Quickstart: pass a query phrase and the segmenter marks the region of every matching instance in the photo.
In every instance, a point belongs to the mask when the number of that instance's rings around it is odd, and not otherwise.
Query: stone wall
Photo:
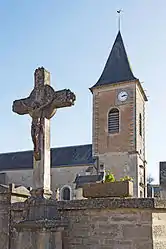
[[[21,202],[26,200],[29,194],[28,195],[28,190],[27,190],[22,186],[18,187],[18,188],[13,185],[15,184],[9,185],[11,186],[1,185],[0,183],[0,249],[10,249],[11,244],[12,232],[11,226],[13,218],[11,207],[11,203],[13,203],[17,201]],[[18,220],[20,220],[22,215],[22,210],[21,212],[18,216]],[[22,202],[22,207],[24,207],[24,202]],[[15,211],[14,214],[16,215]]]
[[[1,186],[0,189],[1,190],[0,197],[0,249],[9,249],[10,247],[10,243],[9,239],[10,233],[10,196],[6,189],[1,189]]]
[[[63,249],[106,249],[110,248],[115,249],[166,249],[166,200],[158,200],[150,198],[138,199],[131,198],[127,199],[118,199],[114,198],[110,199],[105,199],[93,199],[79,200],[64,202],[58,202],[58,208],[65,221],[68,220],[68,227],[63,234]],[[22,217],[22,213],[24,209],[24,203],[16,203],[12,205],[12,220],[19,221]]]
[[[81,249],[85,248],[92,249],[105,249],[109,248],[116,249],[152,249],[152,211],[147,209],[143,209],[143,205],[141,203],[137,203],[139,208],[134,208],[134,202],[125,201],[118,199],[111,200],[111,199],[104,200],[100,199],[96,200],[90,200],[82,202],[81,206],[71,210],[69,206],[66,205],[66,210],[62,211],[64,216],[69,219],[69,225],[68,230],[64,235],[64,249]],[[90,208],[86,209],[88,205]]]
[[[98,248],[129,249],[129,248],[136,249],[140,248],[143,249],[152,248],[151,225],[151,215],[149,211],[145,212],[140,210],[141,211],[129,210],[109,210],[97,210],[85,211],[77,210],[70,212],[65,213],[68,218],[70,222],[69,229],[65,236],[65,240],[66,249],[75,248],[83,249],[84,248],[93,248],[100,249]]]

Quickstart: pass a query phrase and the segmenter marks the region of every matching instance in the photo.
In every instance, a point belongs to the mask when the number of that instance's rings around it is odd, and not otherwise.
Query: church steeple
[[[127,81],[131,81],[136,80],[136,79],[133,74],[131,69],[130,66],[127,55],[124,45],[122,37],[120,31],[119,31],[116,38],[109,56],[101,76],[97,82],[92,88],[99,86],[111,84],[121,82]]]
[[[145,101],[147,101],[146,95],[139,80],[133,74],[128,59],[120,31],[119,30],[111,51],[101,76],[96,84],[90,89],[93,95],[93,108],[92,131],[92,141],[93,156],[97,156],[100,162],[105,165],[105,168],[113,173],[118,180],[125,175],[129,175],[135,180],[133,181],[134,187],[133,189],[135,197],[146,197],[146,165],[145,142]]]

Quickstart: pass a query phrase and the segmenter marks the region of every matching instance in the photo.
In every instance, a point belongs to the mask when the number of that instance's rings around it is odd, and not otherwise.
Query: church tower
[[[145,103],[147,99],[146,95],[139,80],[134,76],[130,66],[120,31],[119,31],[116,38],[109,56],[101,76],[95,85],[90,88],[93,95],[93,136],[92,140],[93,146],[93,156],[98,156],[100,163],[104,163],[106,170],[109,170],[116,175],[114,176],[118,179],[125,176],[129,176],[133,178],[134,184],[134,197],[146,197],[146,177],[145,144]]]

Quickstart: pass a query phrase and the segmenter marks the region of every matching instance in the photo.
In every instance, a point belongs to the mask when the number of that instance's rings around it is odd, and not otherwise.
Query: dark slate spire
[[[133,74],[128,60],[127,55],[122,38],[120,31],[119,31],[116,38],[110,54],[107,61],[104,69],[101,76],[98,81],[92,88],[95,87],[104,85],[109,84],[111,84],[119,82],[129,81],[136,80],[136,79]]]

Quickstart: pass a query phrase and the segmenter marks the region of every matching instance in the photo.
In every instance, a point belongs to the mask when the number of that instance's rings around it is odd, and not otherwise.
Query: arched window
[[[108,133],[111,134],[118,133],[119,131],[119,110],[116,108],[114,108],[110,110],[108,116]]]
[[[141,137],[142,135],[142,116],[140,112],[139,117],[139,133]]]
[[[61,190],[61,200],[71,200],[71,188],[68,186],[64,186]]]

